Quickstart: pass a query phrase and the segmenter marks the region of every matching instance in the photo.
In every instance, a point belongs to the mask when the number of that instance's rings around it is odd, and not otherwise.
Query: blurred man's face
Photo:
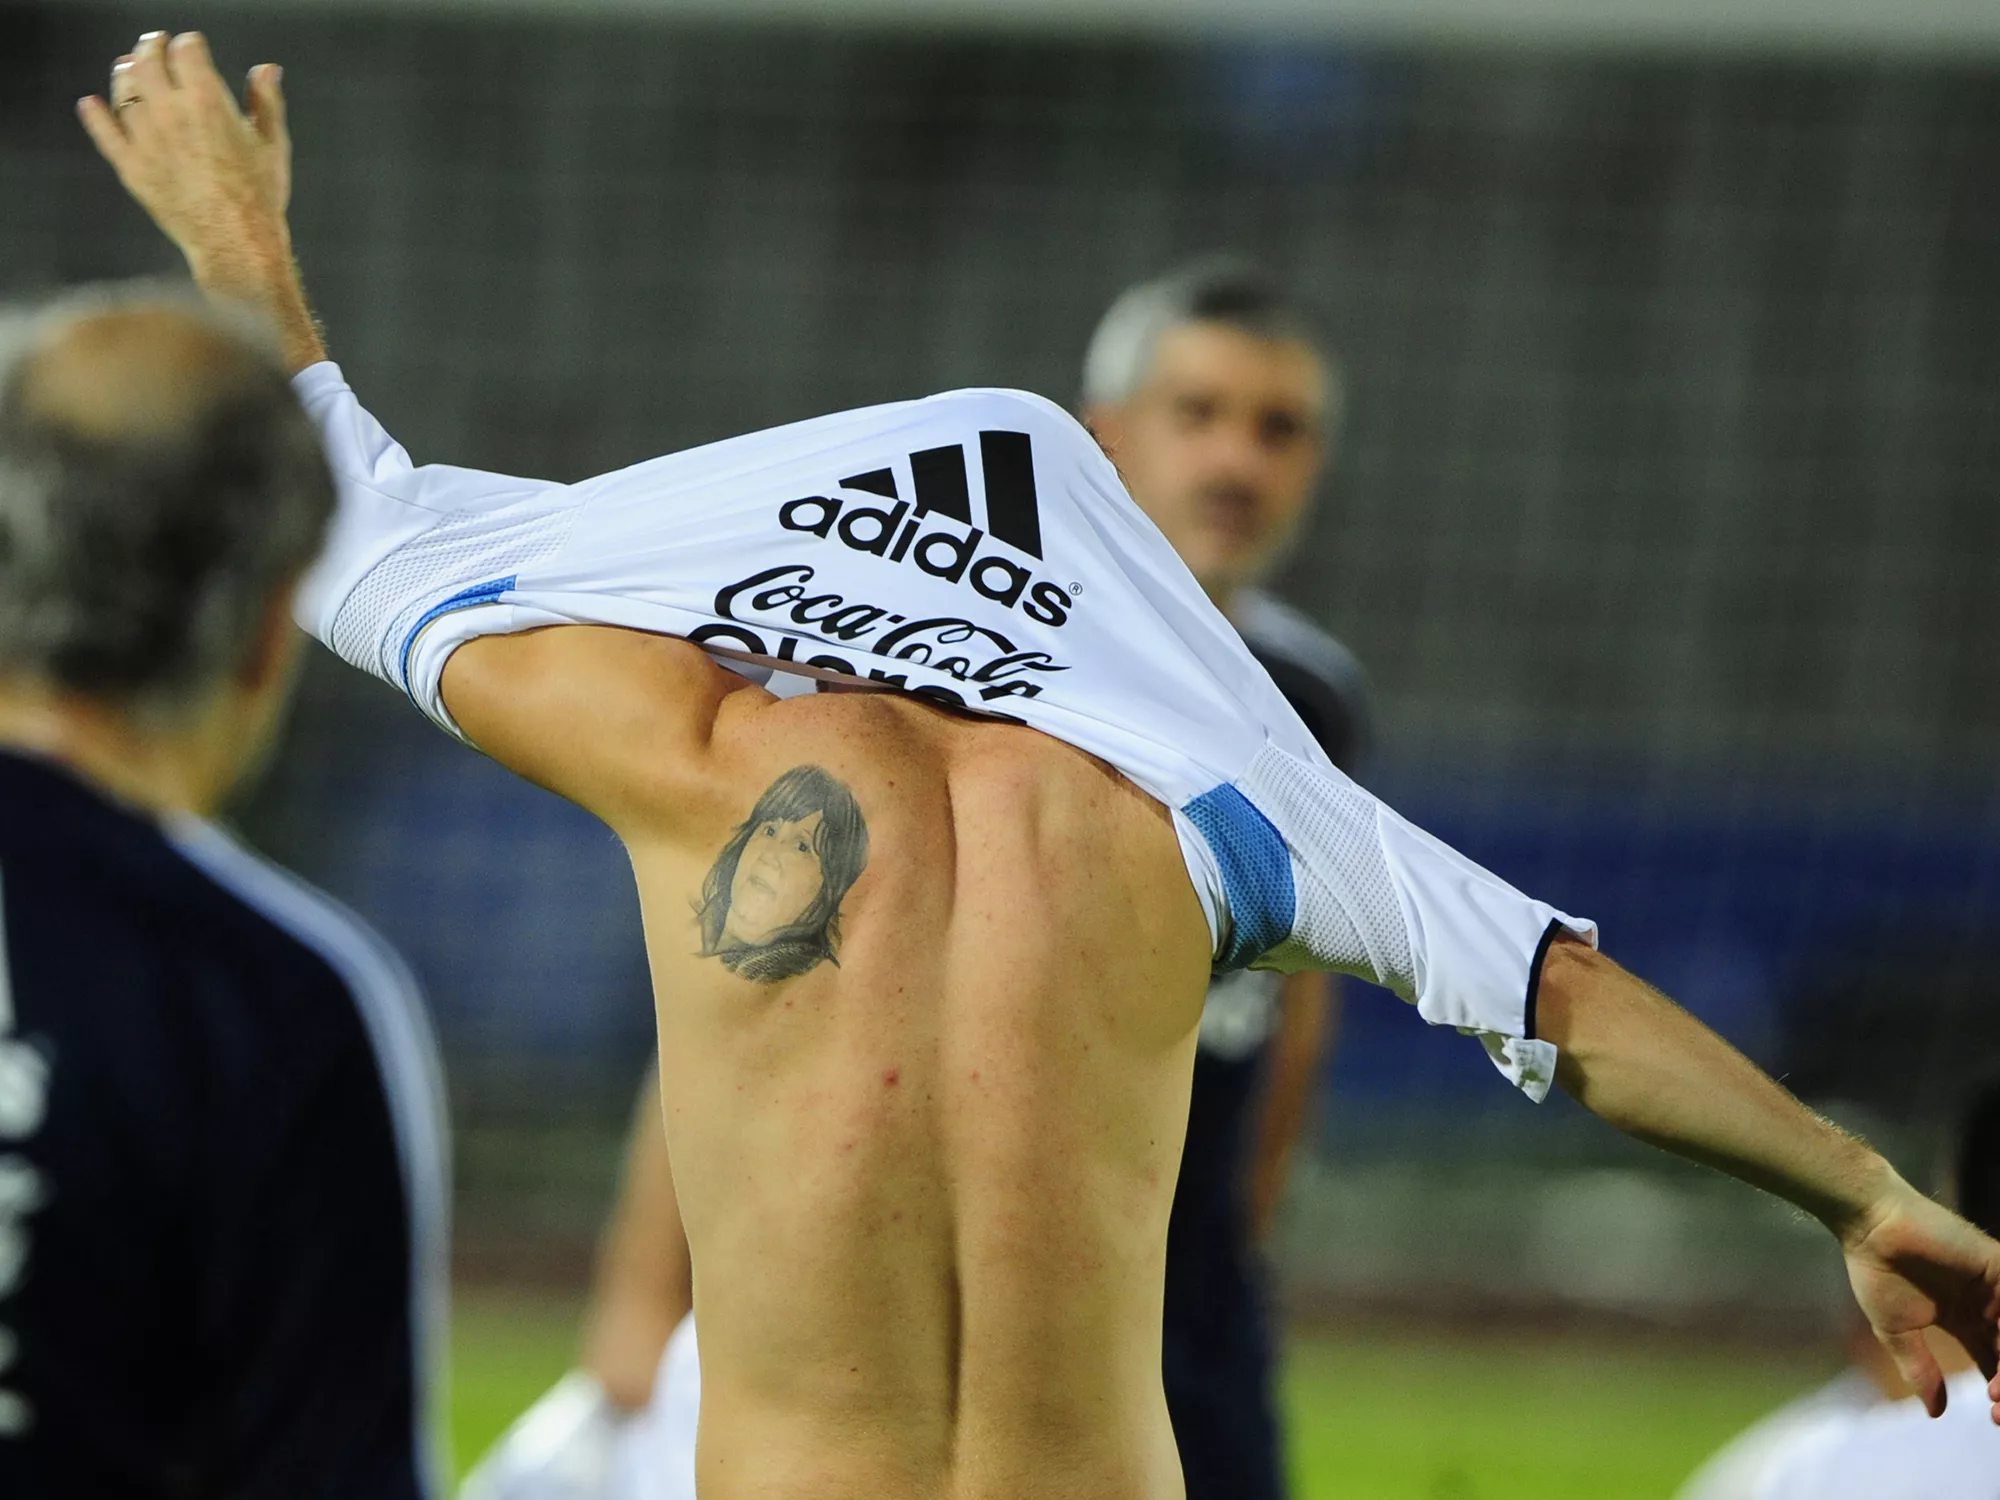
[[[1209,594],[1225,605],[1237,589],[1258,579],[1288,542],[1300,523],[1325,457],[1327,373],[1314,351],[1302,343],[1266,339],[1222,323],[1196,322],[1172,327],[1159,338],[1146,379],[1127,401],[1090,406],[1084,417],[1111,452],[1134,498],[1165,534]]]

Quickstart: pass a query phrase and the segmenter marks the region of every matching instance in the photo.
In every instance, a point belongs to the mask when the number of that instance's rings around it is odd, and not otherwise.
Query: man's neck
[[[185,729],[140,725],[128,714],[99,703],[27,685],[0,683],[0,746],[54,762],[111,799],[150,815],[211,812],[216,797],[212,758],[199,727]]]

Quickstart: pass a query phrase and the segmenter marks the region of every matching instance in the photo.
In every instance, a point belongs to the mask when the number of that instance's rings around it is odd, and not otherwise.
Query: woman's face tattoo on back
[[[759,982],[774,982],[804,974],[822,961],[835,962],[841,902],[867,864],[867,828],[852,793],[822,769],[806,765],[786,772],[761,795],[747,820],[738,827],[707,874],[697,912],[704,957],[718,957],[734,973]]]
[[[816,841],[825,814],[816,810],[801,819],[771,818],[755,823],[749,841],[740,850],[729,894],[729,905],[722,929],[722,941],[729,946],[765,945],[775,933],[800,921],[824,889],[824,872]]]

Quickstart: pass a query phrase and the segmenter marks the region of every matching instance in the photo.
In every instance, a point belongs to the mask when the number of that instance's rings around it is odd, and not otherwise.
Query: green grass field
[[[1762,1412],[1822,1379],[1830,1371],[1795,1357],[1750,1358],[1741,1351],[1687,1352],[1562,1341],[1536,1345],[1473,1339],[1454,1344],[1384,1335],[1338,1337],[1295,1338],[1284,1381],[1298,1500],[1665,1500],[1701,1457]],[[569,1300],[462,1290],[454,1320],[452,1431],[458,1463],[463,1467],[572,1362],[576,1308]]]

